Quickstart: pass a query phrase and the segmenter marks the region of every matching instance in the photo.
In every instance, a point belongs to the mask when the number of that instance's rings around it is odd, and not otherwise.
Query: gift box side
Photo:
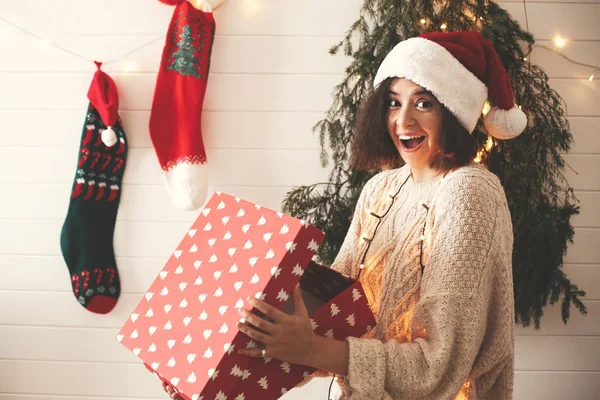
[[[332,339],[343,340],[350,336],[355,337],[361,337],[372,329],[376,323],[375,318],[359,281],[354,280],[353,284],[341,293],[332,299],[310,315],[315,333]]]

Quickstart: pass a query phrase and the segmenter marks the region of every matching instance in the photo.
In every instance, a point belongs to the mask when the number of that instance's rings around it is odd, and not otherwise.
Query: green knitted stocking
[[[96,313],[105,314],[113,309],[120,295],[120,280],[116,265],[113,246],[113,237],[120,196],[120,191],[127,153],[126,137],[119,117],[111,128],[116,135],[116,143],[109,147],[103,143],[102,132],[107,128],[94,106],[90,102],[83,131],[79,154],[78,166],[73,186],[69,208],[61,233],[60,243],[63,256],[70,272],[73,292],[78,301],[88,310]]]

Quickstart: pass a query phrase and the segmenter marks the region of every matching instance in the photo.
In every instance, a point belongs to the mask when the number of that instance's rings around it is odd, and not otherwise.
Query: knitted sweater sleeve
[[[503,194],[500,184],[487,177],[475,174],[471,176],[449,176],[444,183],[435,207],[434,222],[430,238],[430,255],[425,265],[420,298],[415,307],[411,327],[412,342],[402,343],[392,339],[385,342],[375,339],[348,338],[350,353],[348,384],[352,390],[352,399],[383,399],[386,393],[393,399],[454,399],[467,380],[485,334],[487,322],[487,313],[491,289],[490,279],[495,240],[498,235],[511,234],[506,232],[498,232],[496,222],[498,214],[504,219],[504,214],[498,211]]]

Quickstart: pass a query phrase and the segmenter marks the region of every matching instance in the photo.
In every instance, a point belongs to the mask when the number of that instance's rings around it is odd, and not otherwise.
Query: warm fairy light
[[[423,235],[421,235],[420,238],[421,241],[425,241],[425,236]]]
[[[189,1],[192,5],[194,7],[199,10],[201,10],[203,5],[203,1],[201,0],[189,0]]]
[[[483,155],[482,151],[479,151],[476,156],[474,160],[474,162],[479,163],[481,163],[482,159],[482,155]]]
[[[137,70],[137,64],[135,61],[131,60],[126,60],[123,66],[123,72],[133,72]]]
[[[447,24],[445,23],[441,23],[443,24],[439,27],[443,30],[447,29]]]
[[[556,47],[560,48],[564,47],[567,44],[567,40],[558,35],[553,38],[553,41]]]
[[[264,1],[258,0],[244,0],[241,5],[242,5],[242,9],[246,17],[253,17],[259,13],[263,7],[263,5]]]
[[[492,137],[488,137],[488,139],[485,144],[485,150],[489,152],[492,148],[494,145],[494,143]]]
[[[521,111],[522,110],[522,106],[520,105],[518,105],[518,107]]]
[[[361,270],[364,269],[365,265],[364,267],[364,264],[360,264],[360,268]]]
[[[592,73],[589,78],[588,80],[591,82],[592,82],[595,76],[595,73]]]
[[[420,23],[423,25],[427,24],[426,23],[426,21],[424,18],[420,20]]]
[[[525,57],[524,56],[523,61],[527,61],[527,57]]]
[[[485,19],[482,17],[480,17],[480,20],[483,21]]]
[[[491,110],[491,105],[486,101],[484,105],[484,107],[482,113],[484,116],[488,114],[487,113]]]

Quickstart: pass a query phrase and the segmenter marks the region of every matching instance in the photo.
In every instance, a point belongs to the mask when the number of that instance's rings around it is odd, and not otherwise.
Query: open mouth
[[[412,137],[408,139],[400,139],[400,141],[404,149],[409,150],[413,150],[417,148],[425,139],[425,136],[419,136],[417,137]]]

